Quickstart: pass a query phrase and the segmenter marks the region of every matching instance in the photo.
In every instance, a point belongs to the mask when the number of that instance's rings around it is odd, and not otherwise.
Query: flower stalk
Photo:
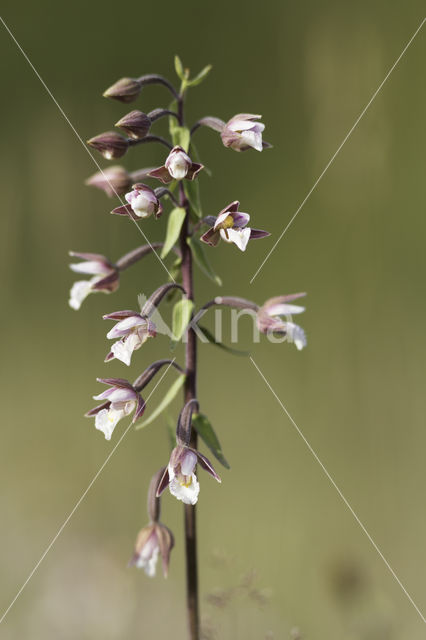
[[[168,358],[157,360],[146,367],[132,383],[123,378],[97,378],[108,388],[94,397],[102,403],[85,414],[94,419],[96,427],[109,441],[119,421],[127,417],[135,423],[144,415],[146,404],[141,394],[163,367],[174,368],[179,374],[159,406],[141,426],[153,421],[175,397],[183,385],[183,406],[177,423],[176,438],[168,463],[153,476],[148,493],[148,524],[139,531],[130,565],[144,570],[148,576],[155,576],[158,557],[162,558],[163,574],[167,575],[171,550],[174,544],[173,533],[160,520],[160,497],[167,487],[173,496],[184,503],[184,527],[186,562],[186,605],[190,640],[200,640],[196,505],[200,491],[196,466],[206,471],[217,481],[222,482],[210,461],[198,448],[200,437],[223,467],[230,468],[207,416],[200,413],[197,385],[197,340],[201,337],[197,322],[211,307],[218,306],[252,312],[260,333],[286,336],[299,350],[307,344],[304,330],[292,322],[291,315],[303,312],[305,308],[291,303],[304,294],[270,298],[263,305],[237,296],[217,296],[197,309],[194,288],[194,265],[219,285],[221,281],[214,273],[204,252],[233,242],[241,252],[245,252],[251,240],[267,238],[269,232],[251,226],[251,216],[239,209],[240,201],[234,200],[217,214],[202,216],[197,183],[204,168],[193,145],[192,136],[201,126],[213,130],[225,148],[236,151],[261,150],[271,146],[262,139],[264,127],[260,115],[241,113],[227,120],[209,116],[198,120],[190,129],[185,122],[185,100],[188,90],[204,80],[212,67],[208,66],[193,78],[176,56],[175,69],[181,83],[179,91],[165,77],[155,74],[120,79],[105,91],[104,96],[125,104],[136,101],[145,87],[154,84],[164,85],[172,95],[173,104],[155,109],[148,113],[135,109],[122,116],[115,124],[125,134],[110,131],[91,138],[87,143],[109,160],[120,158],[137,145],[154,142],[166,147],[168,154],[161,167],[141,169],[130,173],[123,167],[115,165],[90,177],[86,183],[105,192],[107,196],[123,195],[125,199],[110,212],[124,220],[129,219],[138,225],[148,218],[156,220],[163,215],[167,217],[166,239],[137,247],[114,262],[100,253],[70,253],[81,262],[70,264],[72,271],[92,277],[73,283],[69,304],[77,310],[89,294],[95,292],[113,293],[119,286],[123,271],[159,249],[163,260],[174,253],[174,262],[170,268],[170,281],[160,286],[147,298],[139,296],[139,309],[114,311],[103,314],[104,319],[115,323],[106,336],[114,342],[104,361],[118,360],[128,367],[133,366],[145,342],[161,333],[158,307],[173,301],[172,349],[181,338],[185,344],[185,361],[183,366]],[[165,117],[169,119],[170,140],[150,132],[155,121]],[[226,348],[213,337],[210,341]],[[155,184],[145,184],[145,180],[155,180]]]

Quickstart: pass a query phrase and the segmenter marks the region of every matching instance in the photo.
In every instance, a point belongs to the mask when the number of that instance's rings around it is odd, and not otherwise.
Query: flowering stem
[[[199,640],[199,612],[196,522],[196,505],[184,504],[185,545],[186,557],[187,601],[187,609],[190,640]],[[179,190],[180,205],[186,209],[186,216],[181,230],[180,239],[182,284],[189,300],[194,300],[192,253],[188,243],[190,218],[189,213],[189,207],[183,187],[180,181]],[[197,397],[196,390],[197,354],[196,333],[189,328],[187,337],[185,361],[186,367],[186,378],[184,388],[184,399],[185,403]],[[184,125],[183,108],[183,95],[178,98],[178,110],[180,127]],[[193,428],[191,434],[190,445],[193,449],[197,449],[197,433]]]

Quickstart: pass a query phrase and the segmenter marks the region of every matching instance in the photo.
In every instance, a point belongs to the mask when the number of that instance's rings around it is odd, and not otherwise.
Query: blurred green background
[[[214,178],[200,176],[205,213],[214,214],[235,198],[259,227],[271,230],[272,238],[250,245],[245,255],[224,243],[209,256],[225,282],[221,292],[261,301],[280,293],[307,291],[307,312],[300,319],[308,334],[309,347],[300,353],[291,345],[257,344],[252,349],[253,357],[418,605],[426,607],[424,585],[426,518],[424,508],[424,380],[426,304],[424,295],[425,235],[424,125],[426,32],[420,33],[254,283],[248,282],[424,16],[422,1],[337,2],[192,2],[45,2],[3,3],[4,19],[83,139],[105,131],[130,108],[101,98],[101,92],[119,77],[157,71],[174,80],[172,61],[177,52],[194,73],[209,62],[215,66],[208,80],[188,95],[188,120],[211,114],[226,119],[238,112],[262,113],[273,151],[237,154],[223,148],[214,131],[197,132],[198,147]],[[128,271],[117,294],[91,296],[76,313],[67,306],[68,291],[75,278],[68,269],[68,249],[102,252],[114,259],[142,242],[133,224],[107,214],[116,203],[82,182],[97,169],[4,28],[0,40],[2,82],[1,259],[2,277],[2,404],[0,572],[1,611],[5,610],[127,426],[121,422],[109,443],[83,416],[99,389],[96,376],[136,376],[153,358],[167,357],[168,341],[161,336],[136,354],[130,373],[120,363],[102,364],[107,347],[101,314],[135,306],[137,292],[150,293],[165,277],[154,256]],[[201,593],[205,638],[298,638],[329,638],[343,640],[423,639],[424,624],[248,359],[234,358],[208,345],[200,346],[200,401],[220,436],[233,470],[223,470],[221,487],[202,473],[199,512]],[[145,492],[152,473],[167,460],[169,446],[163,419],[141,432],[130,430],[1,625],[2,639],[97,639],[186,637],[181,505],[166,495],[162,515],[177,537],[168,581],[125,568],[138,530],[145,522]],[[134,149],[123,161],[130,170],[163,162],[163,149],[145,146]],[[137,106],[145,111],[168,103],[167,91],[154,87],[145,89]],[[203,303],[220,290],[197,275],[197,299]],[[150,241],[161,240],[166,220],[143,223]],[[175,376],[171,371],[150,401],[154,407]],[[247,320],[240,347],[250,349],[250,326]]]

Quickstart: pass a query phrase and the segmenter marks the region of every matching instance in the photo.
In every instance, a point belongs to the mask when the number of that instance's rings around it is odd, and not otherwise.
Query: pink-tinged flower
[[[221,132],[222,141],[225,147],[229,147],[237,151],[247,151],[250,147],[260,151],[269,144],[262,142],[262,133],[265,128],[263,123],[257,121],[263,116],[250,114],[237,114],[226,123]]]
[[[110,388],[98,395],[92,397],[96,400],[103,400],[104,402],[87,413],[85,417],[91,417],[95,416],[95,427],[104,433],[105,439],[110,440],[116,425],[122,418],[129,415],[134,412],[132,423],[137,421],[142,415],[145,409],[145,402],[128,380],[116,378],[108,378],[102,379],[98,378],[97,381],[110,386]]]
[[[221,238],[227,242],[234,243],[241,251],[245,250],[250,239],[257,239],[269,236],[269,232],[257,229],[253,229],[247,226],[250,219],[249,214],[238,211],[240,205],[239,201],[234,201],[222,210],[218,215],[212,227],[200,237],[202,241],[212,246],[216,246]]]
[[[70,256],[83,259],[81,263],[74,263],[69,265],[72,271],[93,276],[90,280],[76,281],[71,288],[70,295],[69,304],[73,309],[78,310],[84,300],[90,293],[100,291],[107,293],[115,291],[119,285],[119,278],[118,269],[104,256],[99,254],[70,252]]]
[[[303,329],[292,321],[292,316],[301,313],[305,311],[305,307],[291,304],[291,302],[306,295],[305,292],[291,295],[274,297],[266,301],[257,311],[257,325],[259,330],[263,333],[272,333],[286,335],[289,342],[293,342],[299,350],[303,349],[307,343],[306,335]],[[286,320],[281,319],[284,316]]]
[[[126,311],[113,312],[102,317],[105,319],[117,320],[117,324],[107,333],[107,339],[119,339],[111,346],[111,352],[106,356],[106,361],[116,358],[128,366],[130,366],[132,354],[143,345],[148,338],[156,336],[156,328],[153,322],[146,316],[134,311]]]
[[[165,184],[170,183],[173,179],[180,180],[184,179],[193,180],[203,168],[202,164],[192,162],[192,160],[182,147],[176,145],[170,152],[166,160],[165,165],[149,172],[149,176],[156,178]]]
[[[174,538],[172,532],[164,525],[158,522],[153,522],[141,530],[137,536],[134,554],[128,565],[143,569],[150,578],[155,575],[158,556],[161,555],[164,578],[167,577],[169,564],[170,553],[174,545]]]
[[[151,125],[151,120],[148,115],[138,110],[133,110],[120,119],[115,125],[115,126],[120,128],[131,138],[136,140],[143,139],[149,132]]]
[[[128,103],[134,100],[139,96],[142,86],[140,81],[134,78],[127,78],[127,77],[119,80],[107,89],[103,94],[104,97],[115,99],[125,103]]]
[[[211,475],[220,483],[221,480],[208,459],[198,451],[184,444],[180,443],[172,451],[168,465],[160,482],[157,492],[158,497],[168,485],[171,494],[186,504],[190,504],[194,505],[197,502],[200,489],[199,483],[195,473],[195,468],[197,463]]]
[[[125,194],[125,199],[129,204],[115,208],[112,212],[113,214],[122,215],[126,215],[134,219],[141,218],[147,218],[154,214],[157,219],[162,215],[163,208],[154,190],[148,186],[141,183],[133,185],[132,191]]]
[[[92,138],[87,141],[87,144],[98,151],[108,160],[118,159],[126,154],[129,144],[128,140],[116,132],[106,132]]]
[[[131,176],[122,166],[112,166],[96,173],[87,179],[85,183],[86,185],[95,187],[102,190],[110,197],[117,195],[123,195],[131,188],[133,181]]]

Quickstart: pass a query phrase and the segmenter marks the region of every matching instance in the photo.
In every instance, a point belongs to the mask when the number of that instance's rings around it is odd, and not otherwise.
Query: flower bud
[[[88,140],[87,144],[101,153],[106,159],[111,160],[124,156],[128,148],[128,140],[116,132],[106,132]]]
[[[122,78],[115,83],[103,93],[104,97],[118,100],[122,102],[127,103],[134,101],[139,96],[141,89],[141,85],[138,80],[131,78]]]
[[[111,166],[102,171],[96,173],[86,180],[85,184],[89,186],[93,186],[104,191],[109,197],[113,197],[115,195],[123,195],[128,191],[131,186],[133,181],[131,176],[122,166]]]
[[[151,119],[144,113],[138,110],[134,110],[121,118],[115,125],[116,127],[120,128],[131,138],[136,140],[145,138],[148,133],[151,125]]]
[[[156,192],[149,187],[141,183],[133,185],[133,190],[125,194],[125,198],[135,215],[140,218],[147,218],[153,214],[158,218],[162,212],[162,206],[155,193]]]

